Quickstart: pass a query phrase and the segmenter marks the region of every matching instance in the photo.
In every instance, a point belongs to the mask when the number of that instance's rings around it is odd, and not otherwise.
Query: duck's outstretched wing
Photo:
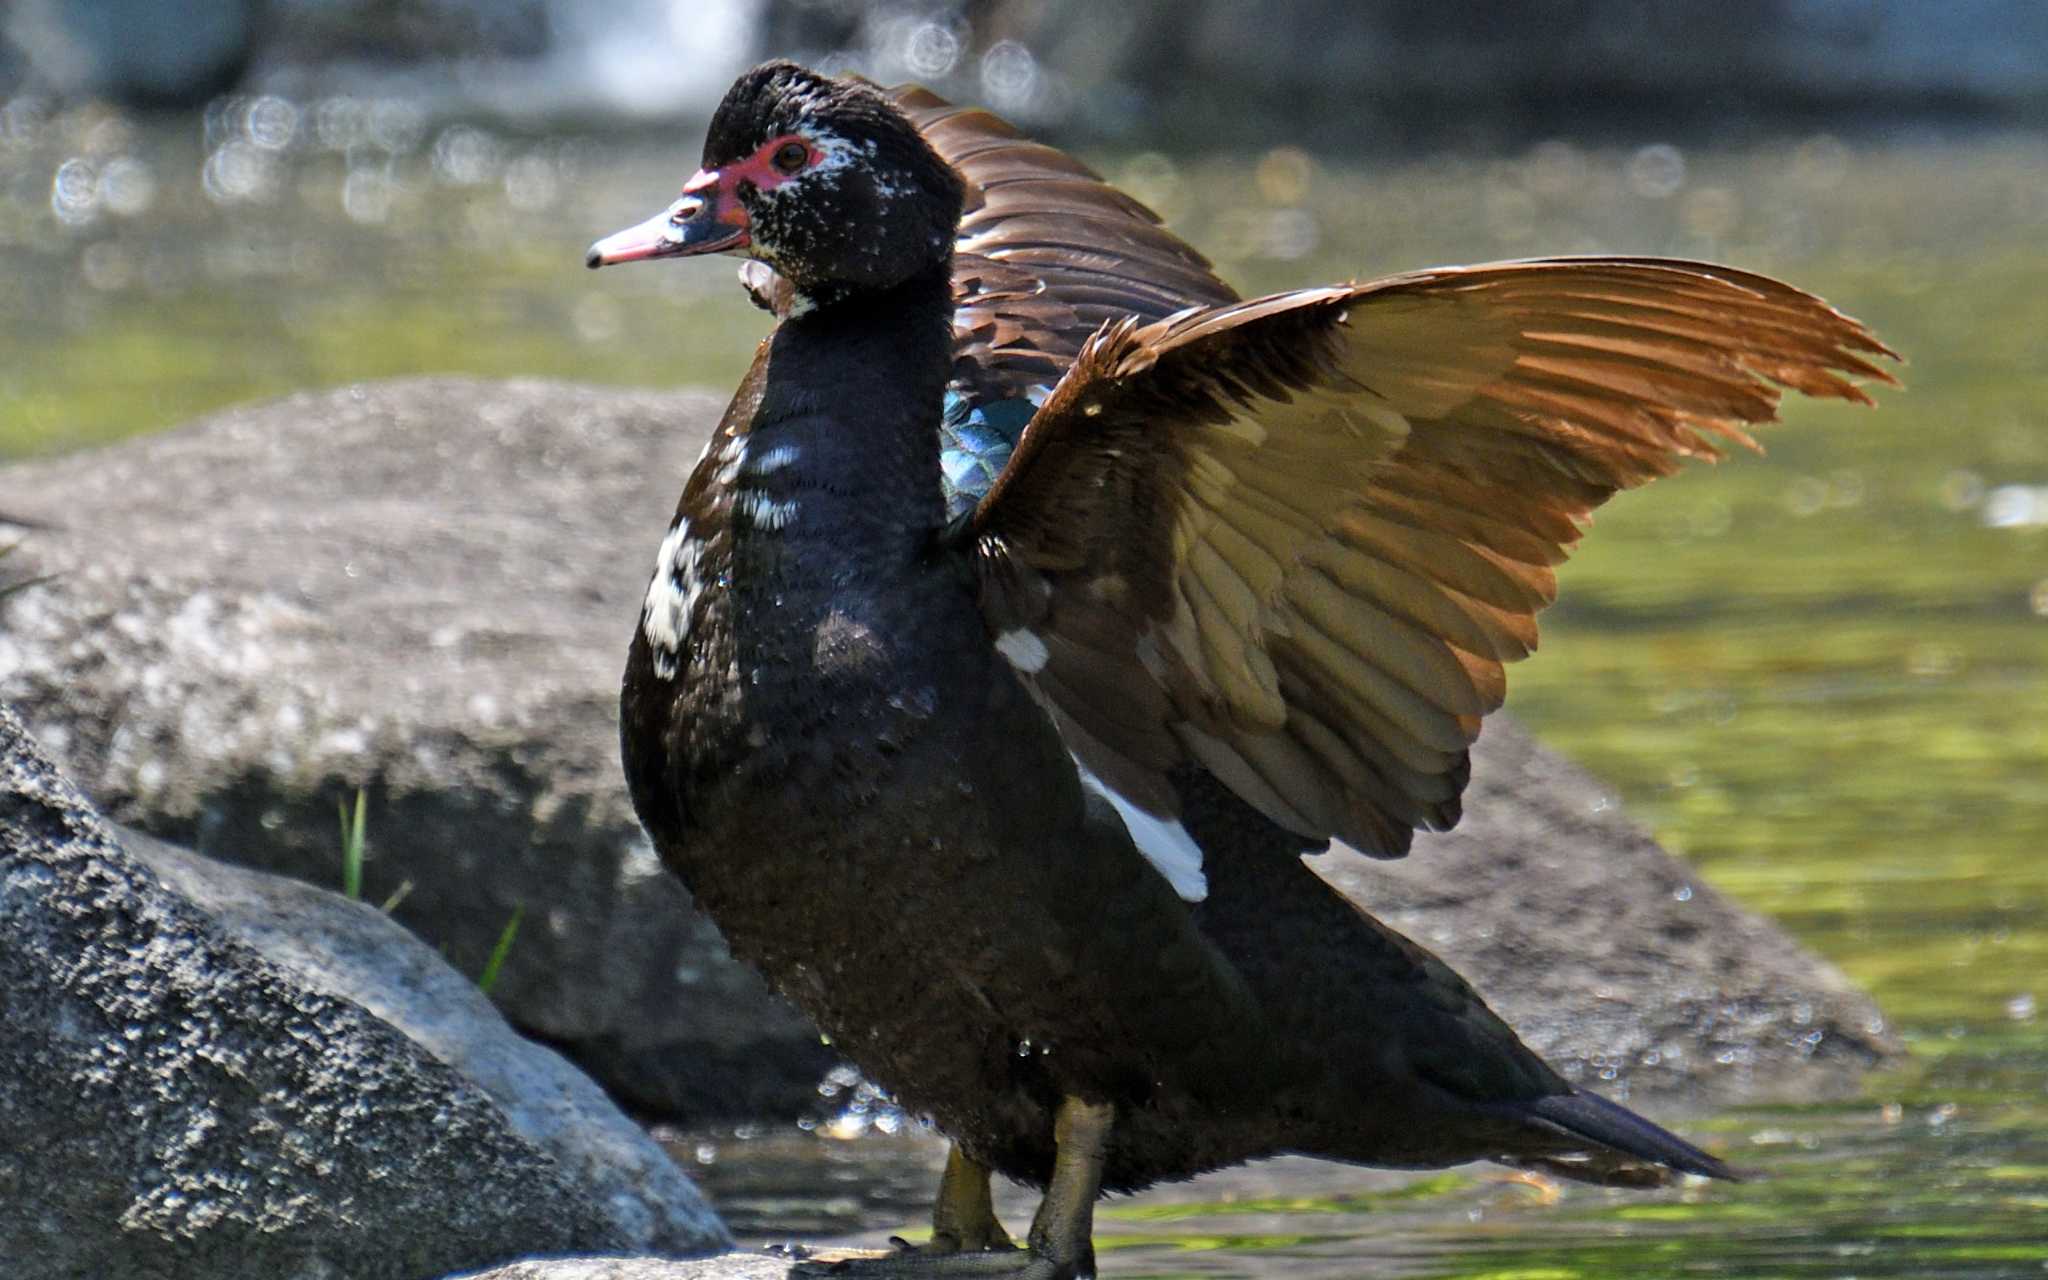
[[[966,180],[967,202],[954,257],[956,365],[944,412],[942,458],[952,515],[963,515],[986,493],[1038,404],[1065,373],[1089,336],[1105,324],[1131,316],[1153,321],[1194,306],[1225,304],[1238,298],[1198,252],[1160,225],[1159,217],[1068,154],[1024,137],[1014,126],[984,109],[955,106],[920,87],[891,89],[892,97],[938,153]]]
[[[1165,771],[1196,760],[1273,820],[1308,837],[1336,836],[1373,855],[1404,854],[1414,831],[1454,824],[1480,719],[1504,700],[1503,666],[1535,647],[1535,620],[1590,512],[1612,494],[1749,439],[1747,427],[1774,419],[1782,389],[1868,403],[1854,379],[1895,381],[1874,359],[1892,355],[1864,326],[1786,284],[1726,267],[1657,259],[1575,258],[1440,269],[1110,324],[1091,337],[1027,426],[1011,459],[973,514],[985,614],[999,649],[1033,682],[1083,765],[1127,803],[1169,820],[1175,804]]]

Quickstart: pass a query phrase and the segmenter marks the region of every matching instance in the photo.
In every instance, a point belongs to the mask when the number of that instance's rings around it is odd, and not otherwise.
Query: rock
[[[765,1254],[735,1252],[711,1258],[683,1261],[627,1257],[537,1259],[518,1262],[448,1280],[783,1280],[791,1264],[789,1258]]]
[[[395,915],[474,974],[515,905],[528,913],[495,993],[515,1022],[561,1047],[635,1105],[675,1118],[784,1114],[804,1105],[829,1060],[806,1025],[739,968],[654,858],[622,792],[616,745],[616,692],[627,637],[675,496],[722,403],[702,393],[655,394],[540,383],[418,379],[298,395],[94,453],[0,468],[0,512],[62,528],[23,529],[9,572],[55,579],[0,598],[0,693],[118,818],[164,837],[325,885],[339,881],[336,801],[367,787],[371,901],[413,884]],[[1894,1051],[1873,1005],[1771,926],[1700,889],[1682,905],[1671,894],[1691,877],[1614,812],[1592,813],[1593,783],[1495,722],[1481,743],[1464,828],[1424,844],[1406,864],[1345,869],[1341,856],[1322,860],[1341,884],[1464,971],[1540,1050],[1586,1070],[1724,1097],[1847,1091],[1863,1066]]]
[[[633,1170],[655,1184],[649,1195],[618,1181],[586,1182],[592,1148],[556,1134],[570,1088],[530,1050],[494,1080],[534,1091],[510,1110],[436,1053],[459,1039],[442,1027],[432,1050],[340,993],[353,980],[421,982],[420,999],[447,993],[450,980],[363,908],[217,870],[158,846],[138,859],[30,740],[14,713],[0,707],[0,1107],[0,1254],[9,1278],[112,1276],[422,1277],[533,1253],[629,1249],[681,1252],[729,1243],[675,1171],[642,1156]],[[350,916],[354,936],[403,945],[384,972],[314,937],[319,927]],[[261,953],[299,923],[278,918],[278,910],[308,912],[285,964]],[[614,1118],[606,1141],[634,1160]],[[391,992],[387,1007],[407,1008],[405,993]]]
[[[114,817],[169,839],[328,886],[340,883],[337,801],[368,787],[366,897],[375,902],[412,883],[394,916],[476,974],[515,908],[527,913],[494,993],[519,1025],[564,1048],[633,1102],[670,1116],[795,1110],[833,1061],[806,1023],[768,997],[657,862],[622,793],[615,707],[625,645],[679,479],[721,406],[712,398],[429,379],[298,397],[106,452],[0,471],[0,511],[69,528],[29,532],[9,571],[61,577],[0,601],[0,692]],[[12,498],[61,474],[85,484],[78,508]],[[119,520],[75,517],[87,510],[122,512]],[[206,476],[210,497],[184,486]]]
[[[695,1253],[729,1244],[731,1239],[695,1186],[643,1130],[618,1110],[600,1088],[558,1054],[517,1035],[474,982],[453,970],[429,947],[373,907],[295,880],[216,861],[129,830],[117,834],[124,850],[233,937],[314,991],[356,1003],[449,1067],[489,1098],[517,1134],[552,1157],[566,1180],[593,1193],[628,1239],[646,1249]]]

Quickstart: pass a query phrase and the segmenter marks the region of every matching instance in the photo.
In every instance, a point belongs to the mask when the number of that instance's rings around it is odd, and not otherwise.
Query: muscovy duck
[[[1721,1161],[1549,1069],[1446,965],[1333,892],[1301,857],[1338,838],[1379,857],[1405,854],[1413,831],[1455,823],[1480,719],[1503,701],[1503,664],[1527,655],[1562,561],[1593,507],[1773,418],[1781,389],[1868,403],[1853,378],[1889,383],[1884,346],[1856,322],[1788,285],[1720,265],[1638,258],[1572,258],[1446,268],[1243,301],[1148,211],[1077,162],[984,112],[774,61],[742,75],[714,114],[699,170],[670,208],[591,247],[588,265],[717,253],[744,254],[743,281],[779,318],[685,486],[632,637],[622,696],[622,746],[633,802],[662,856],[731,942],[870,1076],[953,1141],[927,1245],[833,1265],[871,1275],[1090,1275],[1096,1198],[1283,1151],[1371,1165],[1426,1167],[1486,1158],[1616,1185],[1731,1172]],[[1014,1247],[990,1208],[990,1171],[1046,1189],[1024,1245]]]

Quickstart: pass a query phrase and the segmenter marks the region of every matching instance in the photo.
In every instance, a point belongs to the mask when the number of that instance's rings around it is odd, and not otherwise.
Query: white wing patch
[[[994,641],[995,649],[1022,674],[1031,675],[1043,670],[1049,659],[1049,651],[1041,638],[1028,630],[1012,629],[999,634]]]
[[[1083,785],[1108,800],[1118,813],[1138,850],[1167,880],[1178,896],[1189,902],[1203,902],[1208,892],[1201,849],[1178,820],[1166,820],[1145,812],[1111,789],[1076,757],[1074,761]]]

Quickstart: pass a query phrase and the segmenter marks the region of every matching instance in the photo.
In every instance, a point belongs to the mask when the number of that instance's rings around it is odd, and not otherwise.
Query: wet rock
[[[791,1113],[831,1061],[807,1026],[735,963],[655,859],[624,798],[617,757],[616,694],[627,638],[676,494],[723,403],[702,393],[653,394],[542,383],[418,379],[300,395],[87,455],[0,468],[0,512],[58,527],[20,530],[10,572],[55,579],[0,599],[0,693],[118,818],[172,840],[323,884],[339,880],[336,801],[367,788],[371,901],[411,884],[394,915],[474,974],[516,906],[527,915],[495,994],[516,1022],[562,1048],[636,1105],[681,1119]],[[1398,865],[1321,862],[1343,886],[1464,971],[1537,1047],[1597,1079],[1605,1071],[1725,1097],[1840,1091],[1892,1047],[1870,1002],[1777,930],[1698,887],[1684,904],[1672,895],[1692,878],[1616,813],[1591,811],[1597,786],[1499,724],[1482,739],[1465,825]]]
[[[0,1244],[9,1277],[148,1276],[169,1280],[236,1275],[418,1278],[531,1253],[628,1249],[677,1253],[720,1247],[729,1239],[680,1174],[544,1053],[482,1028],[490,1012],[457,995],[425,949],[363,907],[204,862],[146,840],[124,842],[33,743],[12,711],[0,707],[0,1081]],[[462,1073],[490,1053],[507,1059],[475,1080]],[[459,1013],[441,1017],[424,1003],[448,998]],[[612,1158],[624,1166],[591,1179],[594,1165]],[[355,996],[381,1005],[403,1028],[369,1010]]]
[[[449,1280],[783,1280],[791,1266],[788,1258],[755,1253],[731,1253],[712,1258],[682,1261],[627,1257],[538,1259],[518,1262]]]

